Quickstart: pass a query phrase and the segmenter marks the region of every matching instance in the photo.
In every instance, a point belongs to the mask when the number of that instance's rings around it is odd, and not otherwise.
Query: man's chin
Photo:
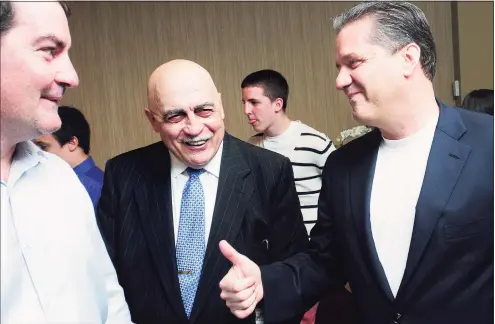
[[[195,154],[190,154],[189,156],[185,156],[183,162],[183,163],[189,167],[197,169],[202,168],[208,164],[214,157],[216,153],[215,151],[210,148],[204,150],[199,152],[195,152]]]
[[[193,161],[185,161],[184,164],[189,167],[195,169],[200,169],[207,165],[210,161],[211,160],[195,160]]]
[[[253,130],[257,133],[264,133],[265,131],[261,125],[256,124],[252,126]]]
[[[46,114],[43,116],[34,121],[34,125],[40,135],[50,134],[60,129],[61,127],[61,120],[56,110],[54,113]]]
[[[61,125],[55,126],[57,125],[43,126],[38,125],[37,130],[37,131],[39,134],[40,135],[44,135],[53,133],[60,129]]]
[[[192,168],[197,169],[204,167],[212,158],[211,154],[208,149],[204,149],[199,151],[189,150],[188,147],[177,152],[173,152],[171,153],[185,165]]]
[[[373,116],[367,115],[365,115],[361,113],[356,113],[354,110],[352,114],[353,119],[361,125],[373,126],[374,124],[374,120]]]

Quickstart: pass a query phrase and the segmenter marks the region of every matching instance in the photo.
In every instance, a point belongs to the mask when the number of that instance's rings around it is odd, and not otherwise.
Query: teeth
[[[202,140],[204,141],[189,142],[188,145],[196,146],[200,146],[204,144],[205,142],[206,144],[206,140]]]

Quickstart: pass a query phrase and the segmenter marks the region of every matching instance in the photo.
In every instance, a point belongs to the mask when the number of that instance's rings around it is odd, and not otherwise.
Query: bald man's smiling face
[[[156,88],[154,107],[148,107],[148,116],[155,131],[159,133],[164,143],[171,152],[188,167],[201,168],[211,161],[217,152],[224,137],[225,130],[224,121],[224,113],[220,95],[214,88],[189,86],[172,89],[168,89],[164,92]]]

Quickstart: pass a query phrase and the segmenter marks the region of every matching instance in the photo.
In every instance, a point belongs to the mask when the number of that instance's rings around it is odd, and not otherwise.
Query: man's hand
[[[239,253],[228,243],[224,239],[219,243],[219,247],[222,253],[232,264],[231,269],[220,282],[220,287],[222,291],[220,297],[226,301],[226,305],[236,317],[243,319],[247,317],[254,311],[257,304],[263,297],[263,291],[260,268],[247,257]]]

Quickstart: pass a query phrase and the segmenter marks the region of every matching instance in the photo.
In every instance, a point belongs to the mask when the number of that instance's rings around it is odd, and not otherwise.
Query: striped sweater
[[[335,150],[333,143],[326,135],[299,121],[292,121],[289,129],[282,134],[276,137],[270,138],[261,133],[253,136],[247,142],[265,148],[283,155],[289,158],[292,164],[294,175],[296,189],[298,193],[301,209],[306,227],[309,232],[316,222],[317,216],[317,209],[318,199],[321,188],[321,174],[327,158],[329,154]]]

